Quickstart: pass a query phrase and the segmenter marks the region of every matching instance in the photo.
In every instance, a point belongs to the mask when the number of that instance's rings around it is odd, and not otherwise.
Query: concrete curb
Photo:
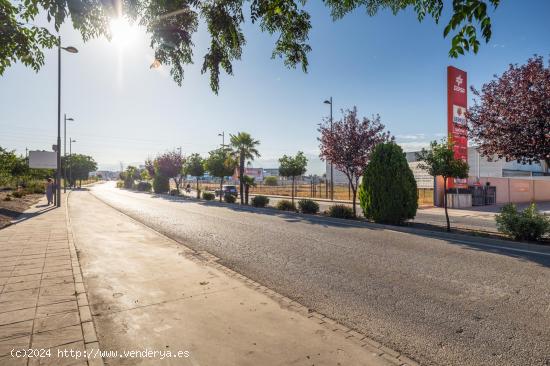
[[[198,251],[191,248],[162,232],[154,229],[104,201],[102,199],[90,192],[92,196],[101,202],[127,217],[134,222],[176,244],[184,247],[191,254],[188,258],[199,263],[209,265],[219,270],[228,276],[239,280],[249,287],[266,295],[277,302],[281,307],[298,313],[311,319],[324,326],[327,330],[343,334],[345,338],[366,349],[373,354],[381,358],[392,365],[401,366],[420,366],[419,363],[404,355],[399,352],[384,346],[375,340],[324,315],[316,312],[289,298],[276,292],[261,284],[219,263],[219,258],[207,251],[202,250]]]
[[[75,239],[71,224],[69,213],[69,196],[72,190],[65,195],[65,211],[67,223],[68,236],[73,273],[75,284],[75,289],[77,297],[77,302],[81,324],[85,347],[87,352],[87,363],[91,366],[101,366],[105,365],[104,360],[101,358],[92,357],[93,350],[99,350],[100,349],[93,319],[90,309],[87,294],[83,280],[82,272],[78,257],[78,253],[75,244]]]

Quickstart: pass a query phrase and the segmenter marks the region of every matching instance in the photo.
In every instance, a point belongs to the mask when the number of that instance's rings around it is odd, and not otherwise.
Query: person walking
[[[54,184],[51,178],[49,178],[47,179],[46,190],[46,195],[48,203],[47,203],[48,205],[53,204],[54,185]]]

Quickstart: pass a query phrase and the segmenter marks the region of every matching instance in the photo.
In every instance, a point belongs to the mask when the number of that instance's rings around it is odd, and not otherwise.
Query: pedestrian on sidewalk
[[[47,203],[48,205],[53,204],[53,203],[54,184],[51,178],[48,178],[47,180],[46,187],[46,191]]]

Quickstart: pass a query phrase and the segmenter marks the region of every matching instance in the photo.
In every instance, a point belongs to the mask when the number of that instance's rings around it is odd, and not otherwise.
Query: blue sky
[[[309,173],[321,173],[323,165],[318,158],[317,125],[329,111],[323,100],[333,95],[336,119],[340,116],[339,110],[357,105],[360,115],[380,114],[383,122],[406,150],[415,150],[446,133],[446,66],[451,65],[467,70],[470,84],[478,87],[506,69],[509,63],[523,63],[534,54],[543,55],[547,61],[550,53],[550,2],[546,0],[504,0],[493,16],[493,37],[488,45],[483,43],[478,54],[449,60],[447,54],[451,39],[444,39],[442,33],[449,14],[437,25],[429,18],[420,24],[412,12],[402,12],[397,17],[385,11],[370,19],[361,9],[334,23],[320,2],[309,1],[308,5],[312,18],[310,65],[309,73],[285,68],[281,60],[271,60],[273,38],[248,21],[244,27],[247,41],[241,61],[234,64],[234,76],[221,76],[219,96],[210,92],[208,75],[200,75],[201,61],[209,41],[203,27],[195,37],[195,64],[186,69],[184,85],[179,88],[165,69],[149,70],[154,55],[143,32],[139,30],[126,44],[99,39],[84,43],[69,24],[61,29],[64,44],[76,46],[81,52],[77,55],[63,53],[62,111],[77,120],[69,125],[67,134],[78,141],[72,146],[75,152],[92,155],[103,169],[117,169],[120,164],[139,163],[149,156],[181,146],[184,152],[205,154],[221,143],[220,132],[233,133],[245,130],[261,141],[261,157],[254,166],[276,167],[279,156],[302,150],[310,157]],[[25,149],[47,149],[55,142],[57,117],[57,50],[47,50],[45,67],[38,73],[17,64],[0,77],[0,146],[24,153]]]

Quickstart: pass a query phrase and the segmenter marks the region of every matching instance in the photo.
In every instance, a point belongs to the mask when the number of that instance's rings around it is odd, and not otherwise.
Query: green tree
[[[230,142],[235,158],[239,163],[239,180],[240,188],[239,192],[241,201],[241,204],[244,204],[244,197],[243,192],[244,184],[243,179],[244,175],[244,171],[246,160],[254,160],[255,157],[259,157],[260,155],[256,147],[261,143],[257,140],[254,140],[251,135],[245,132],[240,132],[235,135],[230,135]]]
[[[291,195],[292,199],[292,205],[294,205],[295,189],[295,181],[296,177],[303,175],[306,171],[307,163],[307,159],[303,153],[304,152],[299,151],[294,157],[292,156],[283,155],[283,157],[279,159],[280,166],[279,169],[279,174],[284,177],[291,178],[292,180],[292,191]]]
[[[278,181],[277,177],[273,176],[269,176],[264,179],[264,184],[267,186],[276,186],[278,185]]]
[[[246,43],[242,25],[246,20],[245,14],[249,14],[251,22],[258,24],[261,31],[274,35],[275,43],[272,58],[283,58],[285,66],[294,68],[300,65],[305,73],[308,67],[308,54],[311,50],[308,41],[311,25],[310,14],[305,10],[306,0],[219,0],[215,1],[197,0],[143,0],[112,2],[108,1],[59,1],[43,0],[11,1],[2,0],[0,4],[0,28],[2,32],[0,39],[0,75],[15,62],[21,62],[37,71],[44,65],[44,48],[51,48],[57,45],[57,38],[49,29],[59,32],[61,25],[69,20],[85,41],[101,36],[110,37],[109,19],[116,16],[128,17],[132,22],[137,22],[146,29],[155,58],[154,65],[164,64],[171,68],[171,76],[180,86],[183,81],[185,67],[193,62],[193,34],[198,31],[199,23],[204,23],[210,37],[210,44],[203,58],[201,73],[210,73],[210,84],[213,91],[218,93],[220,70],[233,75],[233,62],[241,58],[243,47]],[[487,43],[491,37],[491,21],[488,8],[496,9],[501,0],[452,0],[451,19],[442,32],[444,37],[454,32],[449,55],[455,57],[471,50],[476,54],[480,43],[477,37],[478,30]],[[421,22],[428,15],[438,24],[444,9],[444,1],[438,0],[325,0],[324,4],[328,7],[334,21],[360,8],[366,8],[368,16],[373,16],[381,10],[389,9],[395,14],[410,8]],[[47,20],[53,27],[36,26],[35,18],[41,14],[47,14]]]
[[[427,170],[430,175],[435,176],[442,176],[444,184],[444,206],[446,219],[447,231],[450,231],[450,224],[447,206],[447,178],[467,178],[469,169],[467,162],[455,158],[453,146],[454,146],[453,142],[449,140],[442,140],[441,143],[437,143],[437,141],[433,141],[430,146],[430,150],[422,149],[421,153],[417,153],[417,158],[420,162],[419,167]]]
[[[215,177],[220,178],[220,191],[221,191],[223,184],[224,177],[232,175],[236,166],[236,163],[231,153],[228,149],[222,147],[222,148],[217,149],[210,152],[208,157],[205,161],[205,169],[209,172],[211,176]],[[222,200],[222,194],[219,195],[220,203]]]
[[[244,192],[245,200],[245,204],[248,205],[249,203],[249,193],[250,187],[255,187],[256,185],[255,179],[252,177],[245,175],[243,177]]]
[[[68,179],[70,185],[75,185],[75,183],[78,179],[81,187],[81,180],[89,178],[89,173],[97,170],[97,164],[94,159],[90,156],[79,154],[72,154],[62,159],[62,170],[64,172],[63,163],[66,162],[69,176],[65,179]]]
[[[418,205],[418,192],[415,179],[401,147],[391,141],[377,144],[370,156],[370,160],[364,172],[362,181],[359,190],[359,199],[365,217],[376,222],[392,224],[402,224],[405,220],[414,218]]]
[[[205,172],[204,165],[205,161],[200,155],[195,153],[189,156],[186,161],[184,165],[184,173],[191,176],[196,177],[196,184],[197,198],[200,198],[199,182],[199,178],[203,176]]]

